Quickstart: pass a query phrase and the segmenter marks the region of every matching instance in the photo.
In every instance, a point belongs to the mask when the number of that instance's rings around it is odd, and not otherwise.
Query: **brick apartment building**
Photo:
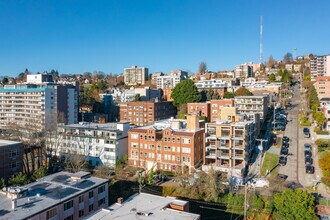
[[[178,110],[172,104],[172,102],[144,102],[140,101],[138,102],[129,102],[120,104],[120,121],[127,121],[138,126],[144,126],[154,124],[155,121],[161,120],[176,116]]]
[[[23,168],[23,156],[24,154],[23,149],[23,145],[21,142],[11,141],[0,139],[0,178],[8,179],[14,174],[17,172],[21,172]]]
[[[317,94],[319,99],[324,98],[329,98],[330,96],[330,76],[320,76],[316,77],[316,82],[314,84],[315,90],[316,88]]]
[[[186,120],[174,119],[170,119],[157,122],[155,124],[148,126],[136,128],[132,128],[128,135],[128,159],[129,165],[149,169],[153,168],[162,170],[191,172],[203,161],[204,136],[204,129],[199,128],[199,120],[197,115],[188,115]]]
[[[205,117],[207,122],[213,122],[221,118],[221,108],[224,107],[233,107],[234,105],[234,100],[232,99],[222,99],[218,100],[212,100],[205,103],[188,103],[187,106],[187,113],[190,114],[198,114],[199,116],[203,116]]]

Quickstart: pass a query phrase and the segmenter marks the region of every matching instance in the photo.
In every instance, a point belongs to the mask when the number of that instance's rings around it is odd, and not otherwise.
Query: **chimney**
[[[192,114],[194,115],[187,115],[187,125],[186,129],[189,131],[191,131],[195,132],[199,127],[199,119],[198,115]]]

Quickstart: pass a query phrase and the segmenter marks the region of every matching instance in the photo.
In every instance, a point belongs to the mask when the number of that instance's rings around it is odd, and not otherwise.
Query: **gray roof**
[[[15,210],[12,209],[12,200],[8,198],[4,192],[0,191],[0,219],[19,219],[28,218],[45,211],[52,207],[77,196],[109,181],[108,180],[94,177],[87,176],[87,173],[76,173],[80,176],[85,176],[85,179],[76,179],[74,174],[67,172],[59,172],[37,180],[37,181],[21,187],[15,187],[16,191],[24,191],[28,190],[28,194],[17,199],[17,205]]]
[[[110,219],[125,220],[132,220],[136,219],[141,220],[145,219],[150,220],[160,220],[164,219],[169,220],[196,220],[200,219],[200,215],[187,212],[175,210],[170,208],[167,208],[170,203],[179,205],[183,205],[187,203],[186,201],[178,200],[173,197],[163,197],[144,193],[140,193],[132,196],[121,204],[114,204],[106,209],[102,209],[91,215],[86,217],[86,219],[97,220],[106,220]],[[149,213],[149,216],[143,215],[145,213]]]

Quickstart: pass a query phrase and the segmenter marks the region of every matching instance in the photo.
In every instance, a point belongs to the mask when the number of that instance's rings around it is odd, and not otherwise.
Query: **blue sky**
[[[320,55],[330,53],[330,30],[329,26],[330,18],[330,0],[319,0],[314,2],[306,0],[279,0],[275,1],[267,0],[187,0],[0,0],[0,75],[10,75],[15,76],[26,68],[33,72],[56,69],[61,73],[80,73],[97,70],[107,73],[123,73],[123,68],[135,65],[148,67],[150,72],[159,71],[167,72],[171,70],[180,69],[196,72],[201,61],[206,61],[209,70],[233,69],[235,65],[249,61],[259,62],[259,17],[263,14],[264,25],[263,44],[265,61],[271,53],[275,59],[282,59],[285,52],[292,52],[293,48],[297,48],[297,54],[315,53]]]

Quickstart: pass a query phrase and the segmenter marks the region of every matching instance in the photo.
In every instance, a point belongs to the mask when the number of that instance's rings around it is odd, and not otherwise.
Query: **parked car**
[[[305,164],[308,165],[312,165],[313,163],[313,159],[310,157],[305,157]]]
[[[288,148],[282,147],[280,153],[280,155],[288,155]]]
[[[305,143],[304,146],[305,151],[311,151],[311,145],[309,143]]]
[[[285,142],[289,142],[289,137],[285,136],[283,136],[282,141]]]
[[[309,138],[310,136],[310,130],[308,128],[304,128],[303,131],[304,136],[305,138]]]
[[[287,142],[282,142],[282,147],[289,148],[289,143]]]
[[[283,166],[285,166],[287,162],[287,157],[281,156],[279,160],[279,164]]]
[[[248,185],[252,187],[269,187],[269,181],[266,179],[260,178],[256,178],[254,179],[253,179],[247,182]]]
[[[306,173],[311,174],[315,173],[314,172],[314,166],[310,165],[306,165],[305,169],[306,167]]]
[[[304,151],[305,157],[312,157],[312,152],[310,150],[306,150]]]

